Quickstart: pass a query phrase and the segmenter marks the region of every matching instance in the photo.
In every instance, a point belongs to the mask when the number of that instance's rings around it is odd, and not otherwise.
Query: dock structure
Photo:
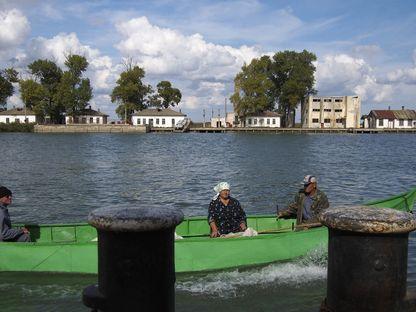
[[[383,129],[361,128],[292,128],[269,128],[237,127],[231,128],[197,127],[190,127],[188,132],[205,133],[225,133],[229,132],[244,133],[285,133],[296,134],[317,133],[326,134],[330,133],[341,134],[379,134],[402,133],[412,133],[416,134],[416,128],[406,129]],[[152,127],[149,132],[176,132],[174,128],[156,128]]]

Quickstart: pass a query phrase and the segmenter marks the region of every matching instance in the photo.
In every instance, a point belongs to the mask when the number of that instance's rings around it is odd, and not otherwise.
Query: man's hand
[[[216,230],[212,230],[214,231],[211,231],[210,237],[213,238],[219,237],[220,236],[218,231]]]
[[[25,228],[22,228],[24,234],[30,234],[29,230],[28,229],[24,227]]]

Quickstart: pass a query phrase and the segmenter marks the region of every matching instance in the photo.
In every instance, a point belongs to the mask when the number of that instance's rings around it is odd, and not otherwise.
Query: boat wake
[[[246,269],[238,269],[205,274],[206,275],[191,275],[178,278],[176,285],[176,290],[187,292],[196,295],[202,294],[219,297],[233,297],[242,296],[253,287],[260,288],[280,287],[281,286],[300,287],[306,284],[317,281],[326,279],[327,269],[327,246],[322,246],[303,257],[293,262],[271,264],[264,267],[258,267]]]

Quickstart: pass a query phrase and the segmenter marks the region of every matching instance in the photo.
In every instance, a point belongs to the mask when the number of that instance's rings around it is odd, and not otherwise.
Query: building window
[[[314,97],[313,102],[319,102],[322,101],[318,98],[315,98]]]
[[[6,118],[6,123],[9,124],[10,123],[10,119],[8,118]]]
[[[330,123],[330,119],[329,118],[325,118],[327,119],[324,119],[324,123]]]
[[[412,126],[412,120],[410,118],[408,121],[408,126]]]
[[[256,124],[257,126],[257,118],[254,118],[253,122],[255,126]]]
[[[252,119],[250,117],[248,120],[248,124],[251,125],[252,123]]]
[[[20,123],[20,119],[19,118],[15,118],[15,123]]]
[[[262,125],[264,124],[264,119],[262,118],[260,119],[259,120],[259,124]]]
[[[25,123],[29,123],[29,118],[25,118]]]
[[[320,111],[319,107],[318,109],[316,108],[311,111],[316,112],[320,112]]]
[[[165,118],[162,118],[162,125],[165,125]]]
[[[399,119],[399,126],[404,126],[404,120],[403,119]]]
[[[141,119],[139,118],[137,118],[137,124],[140,125],[141,121]]]
[[[90,117],[89,119],[89,123],[93,123],[93,117]]]
[[[268,117],[267,121],[267,125],[270,125],[270,119]]]
[[[379,119],[379,126],[384,126],[384,120],[383,119]]]
[[[335,112],[342,112],[342,109],[335,109]]]
[[[276,123],[276,119],[274,117],[272,120],[272,124],[275,125]]]
[[[156,118],[156,124],[159,125],[159,118]]]
[[[98,116],[96,119],[96,123],[99,124],[100,122],[100,118]]]
[[[143,125],[147,124],[146,123],[146,118],[143,118]]]
[[[324,112],[331,112],[331,109],[324,109]]]
[[[332,102],[332,100],[330,99],[324,99],[324,102]]]
[[[312,121],[312,123],[319,123],[319,119],[317,118],[313,118]]]
[[[173,118],[171,119],[172,127],[175,127],[175,119]]]
[[[334,102],[342,102],[342,99],[335,99]]]
[[[336,123],[342,123],[342,118],[338,118],[340,119],[336,119]]]

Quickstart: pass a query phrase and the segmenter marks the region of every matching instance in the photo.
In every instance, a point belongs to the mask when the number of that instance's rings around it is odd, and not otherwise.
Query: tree
[[[120,77],[117,81],[111,95],[111,101],[118,103],[118,106],[116,112],[120,118],[127,118],[130,122],[132,113],[136,110],[141,110],[147,107],[147,100],[146,98],[152,90],[151,86],[143,83],[143,79],[145,75],[144,69],[138,66],[133,66],[131,63],[126,65],[126,70],[120,74]]]
[[[45,88],[41,84],[37,82],[32,79],[25,80],[20,80],[19,82],[20,92],[21,98],[27,108],[33,110],[37,117],[37,119],[41,121],[44,120],[45,114],[46,109],[45,108],[47,101],[47,92]]]
[[[0,72],[0,109],[6,109],[7,101],[8,98],[13,95],[14,91],[14,88],[12,83],[14,83],[18,82],[18,80],[17,75],[18,75],[17,71],[12,68],[8,68],[1,71]]]
[[[25,91],[29,91],[28,89],[33,88],[37,90],[36,96],[32,96],[27,92],[22,92],[22,99],[26,104],[25,99],[33,101],[31,104],[36,113],[41,116],[50,116],[51,122],[54,123],[61,123],[63,118],[63,113],[65,109],[57,100],[56,94],[63,72],[53,61],[38,59],[27,66],[34,77],[31,82],[23,82],[23,86],[29,88]]]
[[[264,56],[259,59],[253,59],[249,65],[244,64],[240,73],[237,74],[234,80],[235,88],[234,93],[230,98],[231,102],[233,103],[234,109],[238,116],[244,120],[247,115],[261,112],[267,110],[272,110],[274,107],[273,95],[272,90],[274,85],[270,78],[270,73],[271,61],[268,56]]]
[[[175,88],[173,88],[171,83],[168,81],[162,81],[157,84],[157,92],[160,99],[160,106],[166,108],[170,106],[174,106],[178,104],[181,101],[182,95],[179,89]]]
[[[65,64],[68,70],[63,73],[57,88],[55,96],[56,103],[61,107],[64,107],[66,114],[75,117],[79,112],[85,108],[92,97],[92,89],[90,85],[90,80],[87,78],[82,78],[82,74],[87,70],[88,63],[85,57],[77,55],[69,55],[66,59]]]
[[[312,94],[316,94],[316,90],[313,88],[315,82],[314,73],[316,69],[313,63],[316,59],[316,55],[303,49],[300,53],[293,51],[278,52],[273,56],[270,71],[270,77],[274,85],[273,90],[273,97],[279,106],[279,111],[283,114],[282,123],[284,127],[293,127],[295,119],[295,112],[300,102],[301,106],[302,116],[304,113],[304,104],[307,97]]]

